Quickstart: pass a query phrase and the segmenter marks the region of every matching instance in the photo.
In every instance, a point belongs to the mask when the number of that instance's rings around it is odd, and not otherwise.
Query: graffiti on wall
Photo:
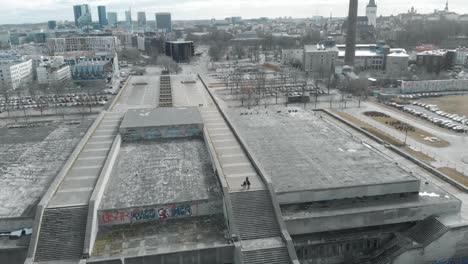
[[[453,258],[435,261],[434,264],[468,264],[468,257],[459,257],[457,258]]]
[[[119,224],[130,223],[147,220],[162,220],[172,218],[177,218],[184,217],[192,215],[192,210],[191,205],[174,205],[165,207],[158,208],[144,208],[126,209],[117,211],[107,212],[101,212],[101,224]]]

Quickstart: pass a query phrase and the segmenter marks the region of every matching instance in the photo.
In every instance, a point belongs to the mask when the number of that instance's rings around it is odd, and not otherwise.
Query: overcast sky
[[[241,16],[245,18],[289,16],[296,17],[310,17],[316,15],[329,16],[331,11],[334,16],[346,16],[348,0],[0,0],[1,6],[0,24],[12,24],[36,22],[44,22],[50,20],[73,20],[73,11],[72,6],[76,4],[89,4],[92,10],[93,20],[97,20],[97,5],[105,5],[108,11],[114,11],[119,13],[119,20],[124,20],[123,12],[131,6],[134,14],[132,19],[136,20],[136,11],[147,11],[147,20],[154,20],[154,12],[172,12],[174,20],[223,18],[230,16]],[[405,12],[413,6],[421,13],[428,13],[436,9],[443,9],[447,0],[376,0],[379,15],[387,15]],[[450,10],[460,13],[468,13],[468,7],[467,0],[449,0]],[[360,15],[364,14],[365,7],[369,0],[360,0]]]

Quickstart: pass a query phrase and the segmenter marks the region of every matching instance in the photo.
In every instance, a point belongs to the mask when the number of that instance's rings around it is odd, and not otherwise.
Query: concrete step
[[[75,259],[79,259],[82,257],[88,210],[88,206],[80,206],[76,207],[47,208],[44,213],[41,225],[35,257],[35,262]]]
[[[244,264],[286,264],[291,263],[291,261],[286,247],[282,247],[278,248],[272,248],[257,250],[242,251],[242,259]]]

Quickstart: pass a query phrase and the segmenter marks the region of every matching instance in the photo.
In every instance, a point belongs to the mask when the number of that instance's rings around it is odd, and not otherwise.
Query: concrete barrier
[[[0,232],[8,232],[20,230],[24,228],[30,228],[32,227],[34,223],[34,219],[31,217],[12,217],[10,218],[0,218]]]
[[[101,113],[96,119],[76,147],[65,164],[52,183],[49,187],[47,191],[43,196],[36,209],[36,213],[33,227],[33,231],[30,242],[27,258],[25,263],[32,263],[36,250],[43,214],[45,209],[52,198],[68,172],[71,168],[82,150],[85,146],[91,136],[94,132],[104,116],[104,113]]]
[[[277,221],[281,230],[282,237],[286,244],[288,252],[293,264],[300,264],[291,238],[288,232],[284,221],[282,215],[281,211],[274,188],[273,184],[270,177],[268,175],[259,164],[258,160],[253,156],[252,152],[245,142],[244,138],[240,135],[234,126],[229,118],[224,112],[224,111],[220,106],[218,100],[212,93],[203,80],[199,74],[198,76],[199,78],[212,99],[219,110],[224,119],[232,131],[234,135],[239,142],[244,151],[247,155],[257,172],[264,182],[269,192],[275,213]]]
[[[120,98],[123,92],[126,88],[128,84],[132,78],[132,76],[129,76],[124,84],[118,93],[114,98],[112,101],[112,102],[107,109],[111,111],[115,106],[117,102]]]
[[[117,135],[113,142],[111,149],[107,156],[106,161],[97,181],[90,199],[89,204],[85,238],[83,250],[83,255],[87,258],[92,254],[92,250],[94,246],[95,239],[97,235],[99,227],[98,222],[98,209],[104,193],[107,183],[109,179],[114,166],[118,158],[122,141],[120,135]]]

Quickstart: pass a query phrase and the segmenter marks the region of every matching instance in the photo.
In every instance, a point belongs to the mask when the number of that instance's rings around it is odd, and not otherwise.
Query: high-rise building
[[[76,5],[73,7],[74,13],[75,24],[78,28],[79,27],[86,25],[90,25],[92,22],[92,18],[90,10],[89,5],[85,4],[81,5]]]
[[[125,11],[125,15],[126,21],[127,26],[131,27],[132,23],[132,21],[131,10],[127,10],[129,11]]]
[[[108,12],[107,14],[108,24],[111,25],[116,25],[118,22],[118,16],[116,12]]]
[[[377,15],[377,5],[376,5],[374,0],[370,0],[369,3],[366,8],[366,15],[368,19],[368,24],[373,26],[376,27]]]
[[[48,29],[51,30],[55,30],[57,25],[56,21],[52,20],[50,21],[48,21]]]
[[[98,11],[99,23],[101,27],[103,27],[107,25],[108,23],[106,15],[106,7],[104,6],[98,6]]]
[[[137,13],[138,25],[140,27],[142,27],[146,26],[146,13],[144,12],[139,12]]]
[[[164,32],[171,32],[172,30],[172,25],[171,14],[169,13],[157,13],[155,14],[156,18],[156,28]]]
[[[346,44],[345,59],[344,61],[345,65],[350,66],[354,66],[356,37],[357,18],[358,10],[358,0],[350,0],[349,7],[348,24],[346,40]]]

